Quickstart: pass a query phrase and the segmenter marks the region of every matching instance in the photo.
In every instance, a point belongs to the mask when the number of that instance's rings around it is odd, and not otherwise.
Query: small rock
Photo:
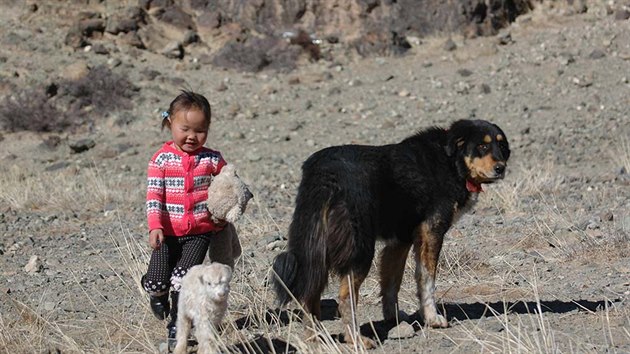
[[[630,11],[625,9],[620,9],[615,12],[615,17],[614,15],[615,20],[623,21],[624,20],[628,20],[630,17]]]
[[[49,312],[54,310],[56,306],[56,302],[49,301],[45,301],[47,302],[44,302],[43,307],[44,310]]]
[[[591,78],[587,77],[577,78],[579,77],[575,77],[571,79],[573,83],[574,84],[580,87],[588,87],[592,85],[593,83]]]
[[[119,66],[123,63],[122,62],[120,59],[116,58],[110,58],[107,60],[107,64],[109,68],[114,68]]]
[[[87,63],[83,61],[78,61],[71,64],[62,69],[61,74],[61,78],[72,81],[80,80],[88,75],[90,71],[90,69]]]
[[[266,247],[267,250],[271,251],[284,248],[286,244],[286,241],[280,240],[276,241],[274,241],[267,244]]]
[[[102,55],[106,55],[109,54],[109,51],[106,46],[100,43],[96,43],[95,45],[94,43],[92,50],[93,48],[94,53]]]
[[[179,42],[172,42],[168,44],[161,50],[161,54],[171,59],[182,59],[184,56],[184,50],[182,44]]]
[[[24,269],[27,273],[32,274],[39,272],[40,272],[43,266],[41,261],[37,255],[32,255],[28,263],[24,266]]]
[[[199,41],[199,36],[195,31],[189,30],[184,34],[184,36],[182,42],[183,45],[185,46],[189,44],[195,43]]]
[[[450,38],[444,43],[443,48],[444,50],[449,51],[453,51],[458,48],[457,47],[456,43]]]
[[[595,49],[589,54],[589,58],[594,60],[599,59],[600,59],[606,56],[606,53],[603,51],[599,49]]]
[[[398,96],[402,97],[406,97],[410,96],[410,92],[408,90],[404,89],[398,92]]]
[[[456,71],[460,76],[465,77],[471,76],[473,73],[473,72],[467,69],[460,69]]]
[[[514,42],[511,36],[511,33],[508,32],[508,33],[499,34],[498,38],[497,36],[497,41],[499,45],[506,45]]]
[[[575,62],[575,58],[574,57],[571,53],[563,52],[559,54],[559,62],[563,65],[568,65]]]
[[[290,131],[296,131],[302,128],[302,124],[300,122],[296,121],[292,121],[288,123],[287,124],[287,129]]]
[[[75,153],[81,153],[88,150],[92,148],[96,145],[93,139],[87,138],[85,139],[81,139],[77,141],[73,142],[70,142],[69,145],[70,149]]]
[[[228,88],[228,87],[225,82],[222,81],[217,87],[216,89],[218,92],[222,92],[227,90]]]
[[[414,336],[415,335],[415,331],[413,327],[414,326],[412,326],[406,322],[401,322],[399,325],[391,329],[388,333],[388,338],[391,339],[399,339],[410,338]]]
[[[250,162],[254,162],[259,161],[263,158],[258,154],[255,153],[255,152],[252,152],[248,153],[247,157]]]
[[[612,212],[608,211],[608,212],[603,213],[600,215],[600,219],[603,221],[613,221],[614,219],[614,214]]]

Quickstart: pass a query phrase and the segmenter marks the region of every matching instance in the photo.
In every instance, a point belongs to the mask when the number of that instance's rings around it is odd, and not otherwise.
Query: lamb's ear
[[[226,277],[226,282],[228,282],[229,283],[231,281],[233,274],[232,268],[231,267],[227,265],[223,265],[224,270]]]
[[[204,275],[203,273],[199,273],[197,277],[198,280],[201,286],[202,286],[206,285],[205,278],[204,280]]]

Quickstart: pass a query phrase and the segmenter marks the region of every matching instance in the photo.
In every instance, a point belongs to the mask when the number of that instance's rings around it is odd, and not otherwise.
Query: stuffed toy
[[[217,262],[228,265],[233,268],[235,260],[240,256],[242,251],[239,239],[233,224],[241,217],[245,210],[248,202],[253,196],[248,187],[237,175],[234,166],[230,165],[224,166],[219,174],[213,178],[208,190],[207,208],[211,215],[212,221],[216,223],[227,222],[222,230],[216,233],[211,239],[208,254],[211,262]]]

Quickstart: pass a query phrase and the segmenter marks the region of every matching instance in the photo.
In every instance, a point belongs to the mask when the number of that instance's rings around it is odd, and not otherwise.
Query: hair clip
[[[162,119],[168,119],[169,117],[169,113],[168,111],[164,111],[161,113]]]

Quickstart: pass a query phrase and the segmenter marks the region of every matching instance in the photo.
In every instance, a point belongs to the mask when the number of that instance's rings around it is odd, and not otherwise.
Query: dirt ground
[[[345,343],[319,344],[302,341],[300,323],[277,315],[273,295],[265,282],[274,256],[283,248],[303,161],[316,150],[341,143],[384,144],[399,141],[419,129],[473,117],[490,120],[503,128],[513,149],[505,180],[485,188],[475,209],[460,219],[447,235],[437,279],[437,299],[450,324],[448,329],[423,328],[413,282],[413,264],[409,261],[400,295],[401,321],[412,326],[393,329],[383,324],[376,271],[364,282],[357,315],[364,334],[376,333],[382,344],[372,352],[425,353],[515,352],[630,353],[630,27],[629,19],[617,19],[601,2],[591,2],[584,13],[540,6],[494,37],[467,39],[457,36],[437,36],[416,41],[409,54],[401,57],[358,58],[333,43],[322,48],[328,59],[302,65],[291,73],[240,73],[200,64],[192,54],[180,60],[121,46],[105,54],[67,48],[62,42],[70,23],[62,17],[29,12],[23,3],[0,5],[0,96],[10,96],[19,88],[42,88],[76,69],[76,62],[91,68],[103,65],[137,85],[131,109],[107,111],[105,118],[68,133],[2,132],[0,140],[0,353],[156,352],[164,349],[165,324],[153,318],[138,281],[147,264],[149,248],[144,211],[146,165],[151,155],[170,135],[160,129],[160,113],[183,87],[206,94],[212,105],[214,118],[207,145],[221,151],[228,162],[234,164],[255,195],[238,227],[244,252],[236,267],[225,341],[226,352],[362,352]],[[343,329],[334,315],[337,288],[334,279],[324,294],[324,328],[334,340]],[[86,151],[75,152],[76,145],[87,145]]]

